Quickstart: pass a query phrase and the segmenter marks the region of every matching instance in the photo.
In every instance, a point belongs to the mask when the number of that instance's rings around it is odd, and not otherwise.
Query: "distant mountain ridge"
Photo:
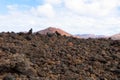
[[[89,34],[78,34],[76,35],[81,37],[82,38],[86,38],[84,39],[91,38],[105,38],[107,36],[101,35]]]

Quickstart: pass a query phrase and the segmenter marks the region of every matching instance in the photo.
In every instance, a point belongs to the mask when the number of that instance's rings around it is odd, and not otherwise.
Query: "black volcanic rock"
[[[104,39],[105,38],[95,39],[90,39],[92,38],[86,39],[80,39],[72,37],[64,36],[58,34],[60,33],[55,34],[43,35],[37,33],[35,34],[29,33],[31,34],[25,33],[0,33],[0,80],[119,80],[120,78],[120,40]]]

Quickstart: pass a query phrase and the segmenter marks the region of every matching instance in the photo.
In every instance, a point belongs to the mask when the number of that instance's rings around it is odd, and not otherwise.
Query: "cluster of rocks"
[[[35,34],[29,33],[18,33],[10,32],[12,33],[7,32],[9,33],[0,33],[0,79],[3,80],[120,80],[120,40],[102,39],[81,39],[70,37],[64,36],[59,35],[61,34],[52,34],[42,35],[38,33],[33,33]]]

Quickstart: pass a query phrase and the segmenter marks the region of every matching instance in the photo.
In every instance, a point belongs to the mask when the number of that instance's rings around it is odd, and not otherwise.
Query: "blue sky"
[[[120,0],[0,0],[0,32],[5,31],[13,31],[17,32],[22,31],[27,31],[31,28],[33,28],[34,31],[38,31],[42,29],[44,29],[48,27],[55,27],[60,28],[72,34],[87,34],[92,33],[90,34],[107,35],[112,35],[118,33],[120,33]]]

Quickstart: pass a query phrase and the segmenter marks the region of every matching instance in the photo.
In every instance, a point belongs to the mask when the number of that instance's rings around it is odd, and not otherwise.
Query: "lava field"
[[[120,40],[104,39],[103,38],[99,39],[90,39],[92,38],[86,39],[81,39],[72,37],[62,36],[61,35],[57,33],[53,34],[42,35],[38,33],[25,33],[19,32],[21,33],[7,32],[3,32],[1,33],[0,34],[0,80],[120,80]]]

